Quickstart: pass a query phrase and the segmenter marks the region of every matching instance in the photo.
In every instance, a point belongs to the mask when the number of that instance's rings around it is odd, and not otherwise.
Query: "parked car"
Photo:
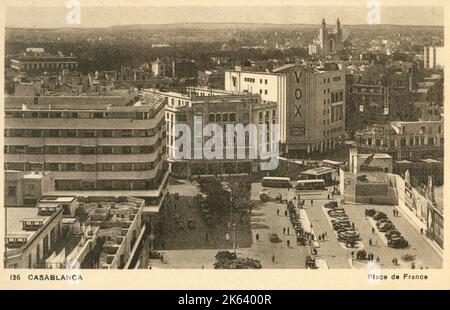
[[[327,203],[323,206],[326,208],[333,209],[338,208],[338,204],[337,201],[331,201]]]
[[[269,197],[269,192],[266,190],[264,190],[260,192],[259,197],[260,195],[260,200],[263,202],[265,202],[269,200],[270,196]]]
[[[282,241],[278,236],[276,233],[270,233],[269,235],[269,239],[271,242],[278,243]]]
[[[376,211],[375,209],[365,209],[365,216],[373,217],[375,215]]]
[[[389,221],[384,221],[386,222],[382,222],[379,226],[377,226],[379,231],[382,232],[388,232],[386,231],[391,230],[395,229],[395,227],[393,223]]]
[[[392,247],[393,248],[404,248],[408,247],[409,243],[401,236],[397,237],[393,237],[388,239],[388,246]]]
[[[376,211],[374,215],[373,214],[373,219],[377,221],[381,219],[387,219],[387,217],[386,213],[380,211]]]
[[[392,238],[401,236],[401,233],[398,231],[394,229],[390,230],[388,230],[385,234],[386,238]]]

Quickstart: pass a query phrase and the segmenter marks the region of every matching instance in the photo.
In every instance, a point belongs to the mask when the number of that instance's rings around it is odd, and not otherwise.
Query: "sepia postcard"
[[[444,107],[449,89],[444,68],[450,54],[444,43],[450,5],[442,1],[397,1],[375,0],[328,1],[176,1],[27,0],[19,2],[7,1],[2,6],[2,118],[3,169],[0,220],[3,262],[0,268],[0,288],[77,289],[450,289],[447,215],[444,181],[447,177],[445,142]],[[262,295],[251,303],[268,303]]]

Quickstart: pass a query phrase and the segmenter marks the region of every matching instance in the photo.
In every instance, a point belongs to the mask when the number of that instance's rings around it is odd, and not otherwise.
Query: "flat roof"
[[[385,159],[392,158],[391,156],[385,153],[376,153],[374,154],[359,154],[357,155],[361,157],[362,158],[366,158],[373,155],[375,157],[373,158],[381,159]]]
[[[38,208],[34,207],[5,207],[6,219],[6,236],[20,236],[20,238],[27,238],[28,241],[37,231],[27,231],[23,230],[23,221],[36,221],[43,222],[44,226],[50,216],[38,216]]]
[[[430,159],[422,159],[418,160],[420,161],[428,163],[440,163],[440,161],[434,159],[428,158]]]
[[[321,162],[326,163],[327,163],[335,165],[341,165],[345,164],[345,162],[330,160],[324,160]]]
[[[406,160],[401,160],[399,161],[395,161],[396,163],[407,164],[412,164],[413,162]]]
[[[302,175],[313,175],[317,176],[319,175],[328,174],[336,171],[336,170],[330,167],[325,167],[321,166],[323,167],[319,167],[311,169],[301,172]]]
[[[44,196],[37,202],[40,203],[56,203],[71,202],[77,198],[74,196],[66,196],[68,197],[60,196],[54,197],[48,196]]]

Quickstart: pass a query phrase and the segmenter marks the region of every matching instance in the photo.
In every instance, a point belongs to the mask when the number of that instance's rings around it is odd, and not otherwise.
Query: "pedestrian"
[[[372,227],[372,234],[376,233],[375,232],[375,228]]]
[[[353,231],[355,228],[355,224],[356,223],[352,222],[352,227]]]
[[[328,194],[327,197],[328,201],[330,198],[330,194]]]
[[[273,254],[272,257],[272,263],[275,263],[275,254]]]
[[[287,235],[291,234],[290,233],[290,230],[288,226],[287,231]]]
[[[313,205],[313,200],[311,200],[311,205]]]
[[[321,241],[322,241],[321,235],[319,235],[318,240]]]
[[[415,269],[415,265],[413,261],[411,264],[411,268],[414,269]]]
[[[288,212],[289,211],[285,210],[285,216],[288,216]]]
[[[257,233],[255,237],[257,242],[258,240],[259,242],[259,234]]]
[[[394,208],[393,213],[394,218],[396,216],[396,212]]]
[[[162,262],[164,262],[164,257],[162,253],[160,256],[161,263]]]
[[[378,264],[379,262],[380,264],[380,259],[378,255],[376,260]]]
[[[322,240],[325,240],[326,234],[324,233],[322,233]]]
[[[277,209],[277,215],[279,215],[280,211],[281,210]]]
[[[287,247],[290,247],[290,240],[287,240]]]
[[[372,246],[372,239],[369,239],[369,245]]]
[[[284,228],[283,226],[283,236],[285,234],[286,230],[285,226]]]
[[[328,235],[327,237],[327,232],[325,232],[325,236],[327,239]]]

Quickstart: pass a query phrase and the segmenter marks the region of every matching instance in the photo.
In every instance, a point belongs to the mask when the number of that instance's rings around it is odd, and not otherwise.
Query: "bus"
[[[290,178],[286,177],[264,177],[262,181],[262,186],[266,187],[283,188],[291,188],[291,182]]]
[[[314,179],[312,180],[301,180],[297,181],[296,185],[296,189],[300,191],[304,191],[321,190],[325,190],[325,183],[323,179]]]

